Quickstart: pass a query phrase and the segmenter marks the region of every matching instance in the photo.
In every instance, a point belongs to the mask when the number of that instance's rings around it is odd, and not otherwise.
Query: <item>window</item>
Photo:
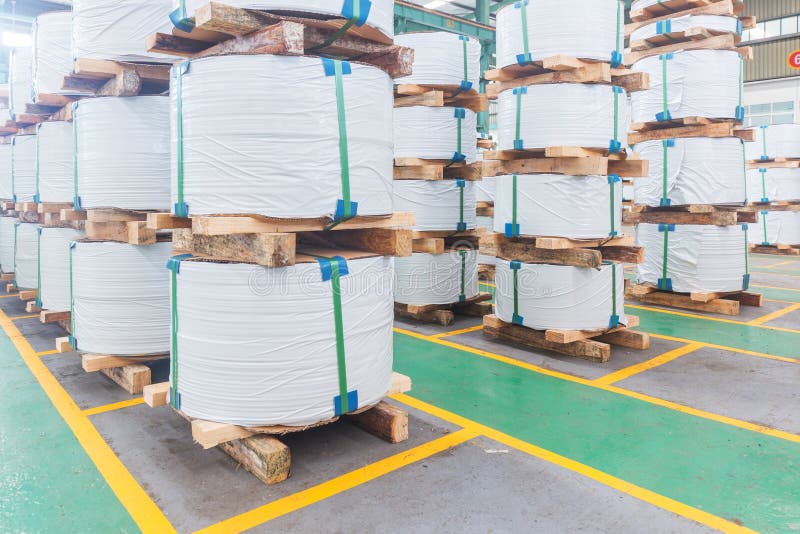
[[[746,107],[746,116],[745,125],[753,127],[776,124],[786,124],[794,122],[794,115],[795,103],[791,101],[752,105]]]
[[[792,15],[790,16],[766,21],[758,22],[754,28],[744,31],[743,36],[743,41],[751,41],[778,37],[796,34],[800,31],[800,20],[798,15]]]

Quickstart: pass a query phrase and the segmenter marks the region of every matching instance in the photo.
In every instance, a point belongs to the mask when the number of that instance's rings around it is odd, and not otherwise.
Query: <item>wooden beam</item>
[[[221,443],[220,448],[243,467],[261,481],[268,485],[273,485],[284,481],[290,476],[291,464],[291,453],[289,447],[276,438],[268,435],[258,435],[247,438]]]
[[[247,234],[213,235],[194,234],[192,238],[192,251],[217,258],[247,263],[252,263],[268,267],[282,267],[295,265],[296,249],[296,234],[282,233],[251,233]]]
[[[408,413],[404,410],[382,401],[378,405],[362,413],[348,416],[351,421],[361,428],[374,435],[390,443],[396,444],[408,440]]]
[[[137,364],[107,369],[102,369],[100,372],[116,383],[131,395],[141,394],[145,386],[150,384],[151,380],[151,373],[150,368],[144,365]]]
[[[313,219],[297,221],[287,221],[249,216],[200,216],[192,218],[192,229],[194,234],[209,235],[223,235],[239,233],[288,233],[321,231],[331,226],[331,221],[326,219]],[[332,231],[373,228],[405,228],[414,226],[415,221],[413,212],[405,212],[386,217],[371,217],[359,216],[341,223],[333,227]]]
[[[130,366],[138,363],[155,361],[169,358],[169,355],[163,354],[148,356],[139,356],[129,357],[94,354],[81,354],[82,366],[85,372],[94,372],[120,367]]]
[[[160,382],[162,383],[153,384],[145,386],[143,390],[143,397],[145,404],[152,408],[163,406],[168,403],[170,384],[169,382]]]

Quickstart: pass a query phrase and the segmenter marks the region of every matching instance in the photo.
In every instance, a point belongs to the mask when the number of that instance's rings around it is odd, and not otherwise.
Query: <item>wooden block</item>
[[[242,233],[288,233],[322,231],[331,226],[331,221],[324,219],[314,219],[294,221],[288,221],[252,216],[201,216],[192,218],[192,230],[194,235],[224,235]],[[375,217],[359,216],[334,226],[330,230],[337,231],[372,228],[406,228],[414,226],[415,220],[413,212],[401,212],[388,217]]]
[[[650,346],[650,337],[648,333],[627,329],[617,331],[592,338],[596,341],[613,345],[626,347],[638,350],[647,350]]]
[[[390,443],[399,443],[408,440],[408,413],[400,408],[382,401],[378,405],[364,412],[348,416],[356,425],[370,433]]]
[[[151,384],[151,373],[150,368],[144,365],[136,364],[132,365],[127,365],[123,367],[117,367],[109,369],[103,369],[99,371],[108,377],[130,394],[134,395],[142,393],[144,386]]]
[[[87,211],[79,211],[72,209],[62,209],[60,212],[60,219],[63,221],[85,221],[87,218]]]
[[[131,221],[127,223],[128,243],[135,245],[148,245],[155,244],[157,241],[156,231],[148,227],[146,221]]]
[[[120,367],[131,366],[139,362],[150,362],[168,358],[169,356],[164,354],[149,356],[145,356],[127,357],[95,354],[82,354],[82,368],[87,372],[94,372]]]
[[[41,311],[41,307],[37,306],[35,300],[31,300],[26,303],[26,312],[29,313],[38,313]]]
[[[14,283],[8,283],[6,287],[6,292],[10,294],[12,293],[16,293],[17,291],[17,289]]]
[[[316,238],[318,242],[328,244],[335,247],[359,250],[385,256],[408,257],[412,255],[413,241],[412,230],[387,228],[371,228],[369,229],[359,229],[336,232],[314,232],[301,236],[304,242]]]
[[[603,257],[601,252],[597,250],[579,248],[559,249],[552,249],[538,248],[535,242],[513,241],[497,234],[495,234],[495,248],[497,256],[509,260],[516,260],[528,263],[540,263],[592,268],[598,268],[602,265]]]
[[[14,279],[14,273],[2,273],[0,276],[0,281],[9,282],[13,281]]]
[[[45,323],[54,323],[62,321],[69,321],[71,317],[71,311],[41,310],[40,315],[40,322]]]
[[[719,299],[708,302],[697,302],[692,300],[688,295],[657,291],[644,295],[630,295],[636,299],[646,303],[689,310],[723,314],[723,315],[736,316],[740,314],[740,303],[733,300]]]
[[[738,301],[741,305],[753,307],[763,307],[764,295],[759,293],[754,293],[743,291],[725,296],[724,299]]]
[[[417,239],[413,241],[413,253],[425,253],[437,255],[443,254],[445,249],[445,240],[440,238],[429,238],[425,239]]]
[[[628,324],[611,329],[597,330],[557,330],[553,329],[545,331],[545,340],[556,343],[568,343],[585,339],[595,338],[600,335],[607,334],[638,326],[640,323],[638,316],[627,316]]]
[[[249,234],[235,234],[223,236],[216,236],[196,234],[192,238],[192,251],[217,258],[248,263],[253,263],[267,267],[281,267],[294,265],[296,257],[296,235],[287,233],[253,233]]]
[[[483,317],[492,314],[494,311],[494,305],[490,302],[473,302],[463,306],[456,306],[457,312],[460,315],[476,317]]]
[[[128,223],[123,221],[117,222],[98,222],[87,220],[85,227],[87,237],[94,240],[106,240],[125,243],[129,242]]]
[[[143,400],[149,407],[153,408],[163,406],[167,404],[169,400],[170,382],[162,382],[155,384],[151,384],[144,387],[143,392]]]
[[[220,448],[249,472],[266,484],[271,485],[284,481],[290,476],[291,462],[290,448],[275,437],[264,435],[258,435],[220,444]]]
[[[28,290],[19,290],[19,296],[20,300],[25,301],[29,301],[37,299],[38,290],[34,289],[30,289]]]
[[[147,226],[155,230],[166,229],[190,229],[192,226],[192,222],[190,218],[185,218],[177,217],[169,213],[147,213]]]
[[[410,377],[401,374],[393,371],[391,379],[391,383],[389,391],[387,392],[387,396],[389,396],[401,393],[405,393],[411,390],[412,384]]]
[[[70,337],[59,337],[61,338],[56,338],[55,342],[56,346],[56,350],[60,353],[70,352],[73,350],[70,341]]]
[[[230,441],[247,438],[253,435],[251,431],[239,426],[196,419],[191,421],[192,431],[192,435],[195,441],[201,445],[205,450]]]

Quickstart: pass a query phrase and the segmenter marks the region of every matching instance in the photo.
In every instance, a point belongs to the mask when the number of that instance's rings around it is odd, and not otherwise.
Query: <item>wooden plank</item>
[[[725,34],[694,41],[686,41],[663,46],[625,54],[624,59],[624,64],[629,66],[645,58],[657,55],[681,51],[702,50],[725,50],[738,52],[745,59],[752,59],[752,48],[748,47],[737,47],[737,38],[732,34]]]
[[[628,24],[625,27],[625,35],[627,39],[634,31],[646,25],[673,18],[677,16],[700,15],[736,16],[737,12],[741,12],[741,7],[736,11],[732,0],[721,0],[708,4],[701,5],[687,9],[683,9],[678,14],[668,10],[664,14],[654,17],[649,16],[642,18],[643,11],[635,12],[634,10],[633,15],[640,19]],[[741,2],[737,1],[737,5],[741,6]]]
[[[621,346],[637,350],[646,350],[650,348],[650,336],[647,332],[642,332],[629,329],[625,329],[599,336],[593,339],[602,343],[606,343],[617,346]]]
[[[455,321],[455,316],[454,312],[450,310],[438,309],[428,311],[410,312],[406,304],[395,303],[395,315],[426,323],[435,324],[446,327],[452,325]]]
[[[405,375],[393,371],[391,379],[391,383],[389,391],[387,392],[387,396],[395,395],[396,394],[409,392],[411,390],[412,384],[411,378]]]
[[[273,485],[286,480],[290,476],[291,464],[291,453],[289,447],[275,437],[263,435],[259,435],[220,444],[220,448],[249,472],[267,485]]]
[[[67,337],[60,337],[55,339],[56,350],[60,353],[70,352],[73,350],[70,343],[70,339],[67,335]]]
[[[303,55],[305,48],[305,27],[297,23],[285,21],[281,21],[275,24],[258,30],[247,35],[236,37],[190,55],[193,59],[216,56],[236,54],[250,54]]]
[[[395,166],[393,172],[393,180],[415,180],[436,181],[444,179],[444,166]]]
[[[390,443],[396,444],[408,440],[408,412],[386,402],[381,401],[378,405],[362,413],[347,416],[353,423],[370,433]]]
[[[148,245],[155,244],[157,241],[156,231],[148,227],[146,221],[130,221],[126,223],[127,225],[128,238],[127,243],[134,245]]]
[[[155,361],[169,358],[169,355],[163,354],[148,356],[134,356],[130,357],[106,355],[94,354],[81,354],[82,366],[85,372],[94,372],[121,367],[130,366],[138,363]]]
[[[498,98],[500,93],[518,87],[545,84],[568,83],[588,83],[597,84],[602,83],[611,84],[612,80],[610,63],[588,63],[578,68],[568,70],[539,73],[503,81],[496,81],[488,85],[486,90],[488,98],[493,99]]]
[[[744,209],[718,208],[707,206],[710,210],[706,211],[693,210],[694,206],[686,206],[684,211],[683,207],[663,208],[650,207],[642,211],[627,211],[623,213],[623,222],[627,224],[637,224],[641,223],[658,224],[705,225],[728,226],[746,223],[756,223],[758,219],[758,212]]]
[[[200,216],[192,218],[192,228],[193,234],[210,235],[223,235],[241,233],[288,233],[322,231],[331,225],[331,221],[327,219],[314,219],[291,221],[264,218],[256,216],[237,216]],[[364,217],[360,216],[343,222],[330,229],[336,231],[372,228],[397,228],[410,227],[415,224],[413,212],[400,212],[387,217]]]
[[[755,138],[754,130],[744,129],[732,122],[720,122],[711,124],[682,126],[644,131],[635,131],[628,134],[628,142],[633,145],[646,141],[671,139],[674,138],[707,137],[717,138],[724,137],[738,137],[746,142],[752,142]],[[641,127],[641,124],[632,124],[632,130]]]
[[[14,280],[14,274],[13,272],[11,273],[4,273],[0,274],[0,281],[6,282],[10,282]]]
[[[148,227],[156,230],[163,229],[178,229],[191,228],[192,224],[191,219],[178,217],[168,213],[147,213],[147,223]]]
[[[192,239],[192,250],[195,252],[226,260],[257,264],[267,267],[282,267],[295,265],[296,249],[296,235],[285,233],[251,233],[250,234],[210,235],[195,234]]]
[[[69,321],[71,317],[71,311],[42,310],[41,310],[40,313],[40,322],[45,323],[54,323],[62,321]]]
[[[19,296],[20,300],[24,301],[28,301],[35,300],[38,294],[38,289],[24,289],[19,291]]]
[[[36,301],[35,300],[31,300],[31,301],[26,302],[26,313],[37,313],[41,312],[41,307],[37,305]]]
[[[558,343],[568,343],[585,339],[595,338],[600,335],[608,334],[629,328],[637,327],[640,323],[638,316],[627,316],[628,321],[627,325],[621,325],[613,329],[585,330],[561,330],[551,329],[545,331],[545,340]]]
[[[686,294],[682,294],[657,291],[643,295],[638,295],[633,292],[629,291],[625,295],[645,303],[690,310],[712,313],[717,313],[730,316],[737,316],[740,312],[740,303],[734,300],[722,299],[715,300],[708,302],[698,302],[691,300],[690,296]]]
[[[150,368],[144,365],[137,364],[101,370],[100,372],[116,383],[131,395],[141,394],[145,386],[150,384],[151,380],[151,373]]]
[[[149,407],[153,408],[163,406],[168,403],[170,386],[170,382],[162,382],[155,384],[151,384],[144,387],[143,392],[143,400]]]
[[[239,426],[196,419],[191,421],[192,435],[194,440],[198,443],[205,449],[209,449],[226,442],[250,437],[254,435],[252,431]]]
[[[444,254],[445,244],[444,239],[438,238],[428,238],[424,239],[418,239],[413,241],[413,253],[424,253],[436,255]]]
[[[413,234],[411,230],[405,229],[383,228],[367,228],[341,231],[337,232],[311,232],[300,235],[300,240],[305,243],[315,241],[326,246],[357,250],[385,256],[404,257],[412,256],[413,249]]]
[[[47,213],[59,213],[63,209],[73,209],[73,203],[41,203],[37,205],[37,209],[38,213],[42,214]]]
[[[510,261],[515,260],[526,263],[547,264],[592,268],[598,268],[602,265],[603,257],[599,250],[587,249],[547,249],[537,248],[535,243],[520,241],[511,241],[503,238],[495,243],[497,256]]]
[[[607,158],[601,157],[587,158],[538,158],[509,161],[483,161],[483,177],[492,177],[511,174],[561,174],[582,176],[595,175],[609,175],[609,162]]]

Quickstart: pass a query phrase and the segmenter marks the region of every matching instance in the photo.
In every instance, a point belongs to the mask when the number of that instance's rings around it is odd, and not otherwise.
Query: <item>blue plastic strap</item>
[[[676,224],[659,224],[658,227],[658,231],[662,233],[665,232],[674,232],[676,228]]]
[[[510,268],[513,272],[513,293],[514,309],[512,319],[512,323],[523,327],[524,319],[519,313],[519,272],[522,265],[520,261],[515,260],[510,262]]]
[[[193,257],[193,254],[180,254],[182,255],[177,255],[170,258],[167,263],[166,266],[167,269],[177,274],[181,273],[180,272],[180,265],[182,261]]]
[[[620,140],[619,129],[619,119],[620,95],[624,94],[623,88],[619,86],[612,86],[612,89],[614,101],[614,114],[613,137],[609,144],[609,154],[615,154],[621,152],[622,148],[622,144]]]
[[[661,35],[666,34],[672,32],[671,19],[659,21],[656,24],[656,28],[657,34]]]
[[[175,28],[186,33],[191,33],[195,28],[195,23],[188,15],[185,4],[185,0],[181,0],[180,6],[170,13],[169,18]]]
[[[363,26],[367,21],[371,10],[372,4],[371,0],[344,0],[343,7],[341,13],[342,17],[349,20],[354,20],[355,25],[359,27]],[[354,4],[358,1],[358,5]],[[355,11],[357,7],[359,11]]]
[[[316,258],[320,266],[322,277],[322,281],[331,281],[333,273],[332,263],[336,263],[338,267],[338,272],[339,276],[344,276],[349,274],[349,268],[346,259],[339,256],[331,258]]]
[[[612,312],[609,319],[609,329],[617,328],[620,324],[620,316],[618,312],[617,291],[617,263],[610,261],[603,261],[603,264],[611,265],[612,279]]]

